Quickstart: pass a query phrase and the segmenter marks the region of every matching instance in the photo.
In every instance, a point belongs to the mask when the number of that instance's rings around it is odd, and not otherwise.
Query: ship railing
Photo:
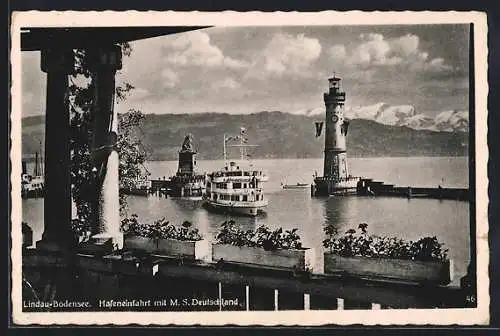
[[[245,195],[251,195],[257,193],[262,193],[264,189],[260,188],[256,188],[258,189],[252,188],[246,188],[230,189],[226,189],[212,188],[211,191],[220,194],[225,194],[232,195],[236,194]]]
[[[268,177],[266,176],[259,176],[255,177],[247,176],[236,176],[228,177],[223,176],[219,177],[215,177],[211,178],[212,182],[216,183],[221,182],[234,181],[239,182],[243,181],[250,182],[255,178],[256,181],[260,182],[264,182],[268,181]]]
[[[261,200],[249,200],[245,201],[241,200],[242,201],[231,200],[227,200],[217,199],[216,201],[212,200],[211,201],[216,203],[222,205],[230,207],[232,206],[247,207],[260,207],[265,206],[268,204],[268,200],[265,198]]]
[[[344,182],[356,180],[360,180],[361,178],[362,177],[350,176],[346,178],[341,178],[327,177],[321,176],[323,177],[315,177],[314,181],[333,181]]]

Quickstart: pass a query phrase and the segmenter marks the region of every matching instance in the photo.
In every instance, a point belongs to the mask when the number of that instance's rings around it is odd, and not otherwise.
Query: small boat
[[[144,196],[148,196],[150,193],[151,188],[151,184],[150,181],[144,180],[138,180],[134,182],[132,186],[124,186],[120,187],[120,192],[124,194],[125,195]]]
[[[262,214],[263,210],[268,204],[268,200],[264,195],[263,184],[269,179],[262,170],[257,170],[252,167],[245,168],[232,161],[222,169],[213,172],[207,175],[206,188],[206,193],[204,196],[204,206],[209,210],[215,212],[247,216],[256,216]],[[224,134],[224,161],[226,161],[226,142],[232,139],[236,139],[239,137],[227,137]],[[244,145],[243,140],[240,146],[246,147],[251,145]],[[241,136],[243,138],[243,128]]]
[[[36,198],[44,196],[45,185],[43,176],[34,176],[27,174],[23,174],[21,180],[21,194],[22,198]]]
[[[43,167],[43,163],[39,162],[38,155],[38,152],[35,153],[35,164],[33,176],[27,172],[27,162],[23,160],[22,163],[21,188],[21,198],[33,198],[44,197],[45,187]]]
[[[285,189],[302,189],[309,188],[310,186],[310,184],[306,183],[296,183],[295,185],[293,184],[282,184],[282,188]]]

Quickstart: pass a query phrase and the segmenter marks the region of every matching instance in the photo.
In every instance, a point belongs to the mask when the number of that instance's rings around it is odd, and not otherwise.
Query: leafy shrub
[[[280,228],[273,230],[264,225],[259,226],[256,230],[249,230],[245,231],[236,226],[235,220],[224,221],[216,237],[216,243],[221,244],[240,246],[259,247],[269,251],[279,249],[302,249],[302,244],[300,241],[300,237],[297,233],[297,229],[287,230],[284,233],[282,228]]]
[[[139,223],[137,215],[133,214],[130,218],[126,218],[122,220],[122,228],[125,234],[131,236],[137,236],[155,239],[173,239],[185,241],[200,241],[202,238],[197,228],[192,228],[192,223],[188,221],[184,221],[180,226],[176,226],[167,221],[163,218],[155,221],[151,224],[143,223]]]
[[[350,229],[343,235],[339,235],[336,229],[330,224],[323,229],[327,236],[323,242],[323,246],[329,249],[331,253],[345,257],[360,256],[372,258],[384,258],[414,260],[427,261],[444,261],[448,260],[447,254],[449,249],[443,249],[443,244],[438,241],[436,237],[426,237],[422,238],[417,241],[406,241],[402,239],[394,237],[383,237],[375,235],[367,235],[367,223],[361,223],[358,228],[362,231],[358,234],[355,229]]]

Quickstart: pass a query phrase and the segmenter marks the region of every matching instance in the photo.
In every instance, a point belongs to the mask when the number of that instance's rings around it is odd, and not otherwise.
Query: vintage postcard
[[[13,322],[20,325],[130,325],[407,325],[485,325],[489,323],[487,152],[487,14],[476,12],[387,12],[249,13],[227,12],[31,12],[14,12],[11,29],[12,44],[11,179],[12,184],[11,251]]]

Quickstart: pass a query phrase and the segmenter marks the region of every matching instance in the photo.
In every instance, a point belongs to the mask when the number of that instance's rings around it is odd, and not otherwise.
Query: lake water
[[[282,190],[279,184],[284,183],[294,184],[298,182],[311,183],[314,170],[322,174],[323,159],[280,159],[278,160],[253,160],[254,166],[264,170],[269,175],[269,181],[265,188],[269,202],[265,216],[256,218],[235,217],[236,222],[244,229],[254,229],[262,223],[272,228],[282,227],[286,229],[297,228],[305,247],[320,247],[324,238],[323,227],[331,223],[337,226],[341,232],[351,228],[357,229],[358,224],[362,222],[368,223],[369,232],[383,235],[396,236],[411,240],[415,240],[425,236],[436,236],[449,250],[449,257],[454,260],[455,282],[466,273],[469,256],[469,202],[444,200],[379,197],[375,198],[350,196],[342,197],[311,198],[310,189]],[[407,157],[403,158],[349,158],[350,173],[355,176],[368,177],[400,186],[410,186],[435,187],[440,184],[444,187],[468,188],[468,157]],[[129,214],[136,213],[144,221],[149,222],[164,217],[172,223],[179,224],[186,220],[193,222],[205,236],[211,239],[228,216],[211,213],[201,206],[200,202],[171,198],[128,196]],[[23,220],[28,222],[34,229],[34,240],[40,239],[43,231],[43,200],[39,199],[23,200]],[[168,177],[174,174],[177,169],[177,162],[170,161],[148,162],[147,168],[151,173],[151,178]],[[221,167],[221,161],[198,161],[198,169],[202,172],[208,172]]]

